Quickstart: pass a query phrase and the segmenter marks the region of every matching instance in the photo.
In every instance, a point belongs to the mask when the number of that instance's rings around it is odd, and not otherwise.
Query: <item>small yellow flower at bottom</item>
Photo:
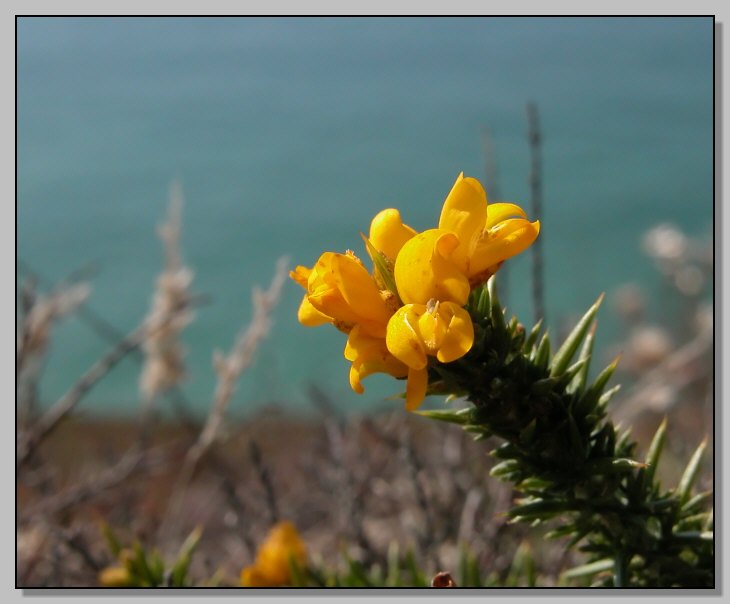
[[[306,564],[307,555],[305,545],[294,525],[286,520],[276,524],[269,532],[266,538],[259,548],[253,565],[246,567],[241,571],[240,580],[242,586],[255,587],[271,587],[291,584],[292,579],[291,574],[290,559],[303,568]]]
[[[109,566],[100,571],[98,578],[99,584],[104,587],[123,587],[131,585],[131,577],[128,569],[122,566]]]

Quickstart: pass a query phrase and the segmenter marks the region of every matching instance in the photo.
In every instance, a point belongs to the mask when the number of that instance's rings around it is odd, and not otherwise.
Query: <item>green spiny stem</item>
[[[618,358],[589,383],[588,374],[597,311],[602,297],[590,308],[553,356],[548,335],[539,336],[539,327],[528,332],[513,318],[506,322],[493,282],[472,294],[468,308],[475,326],[475,341],[470,353],[450,364],[433,363],[430,369],[430,382],[438,385],[438,391],[465,394],[474,407],[468,409],[422,413],[435,419],[457,423],[481,439],[493,434],[506,441],[491,453],[502,461],[491,470],[494,476],[514,483],[526,496],[508,514],[515,521],[541,522],[552,518],[561,520],[553,535],[567,537],[590,556],[589,563],[613,559],[613,581],[615,586],[714,586],[714,554],[710,515],[704,509],[708,500],[691,492],[699,469],[704,443],[696,450],[676,490],[663,490],[654,477],[665,439],[665,423],[661,425],[643,462],[635,459],[635,446],[628,429],[620,434],[606,415],[606,404],[617,388],[605,389],[618,363]]]

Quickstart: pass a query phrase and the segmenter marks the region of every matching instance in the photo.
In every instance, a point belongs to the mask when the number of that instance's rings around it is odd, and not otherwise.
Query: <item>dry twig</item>
[[[163,269],[157,280],[157,286],[150,311],[145,321],[149,334],[144,343],[145,362],[140,378],[140,387],[145,403],[145,417],[150,413],[152,403],[158,394],[178,385],[185,376],[184,357],[185,352],[180,340],[181,331],[191,322],[192,318],[189,289],[193,274],[183,263],[180,248],[182,199],[182,191],[179,183],[172,183],[167,221],[157,229],[164,246],[165,260]]]
[[[269,331],[271,323],[270,316],[279,298],[287,276],[287,258],[280,258],[276,266],[276,271],[268,290],[253,289],[254,316],[246,329],[240,332],[229,355],[225,358],[218,350],[214,355],[214,366],[218,375],[218,380],[213,402],[205,424],[193,446],[188,449],[170,501],[169,509],[160,528],[160,533],[164,533],[167,527],[174,525],[180,513],[186,490],[201,459],[210,451],[214,444],[220,437],[226,411],[233,395],[238,378],[253,362],[256,350]]]

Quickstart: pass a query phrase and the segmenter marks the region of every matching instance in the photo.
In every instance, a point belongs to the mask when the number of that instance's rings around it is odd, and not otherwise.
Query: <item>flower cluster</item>
[[[330,323],[349,336],[343,355],[351,362],[350,385],[357,393],[363,393],[362,378],[380,372],[407,379],[406,409],[416,409],[427,393],[429,362],[449,363],[462,357],[471,349],[474,339],[474,328],[466,305],[471,291],[488,280],[505,260],[523,251],[534,242],[539,232],[539,221],[530,222],[521,207],[510,203],[488,204],[486,193],[480,182],[461,173],[444,202],[437,228],[418,233],[403,222],[397,209],[384,209],[372,220],[368,237],[363,237],[374,266],[372,273],[351,250],[343,254],[324,252],[312,268],[297,266],[290,276],[306,290],[298,312],[299,321],[308,327]]]

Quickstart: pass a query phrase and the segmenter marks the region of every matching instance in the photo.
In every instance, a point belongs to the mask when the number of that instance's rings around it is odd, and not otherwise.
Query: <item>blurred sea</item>
[[[293,264],[312,264],[321,251],[363,250],[358,231],[367,231],[372,215],[384,207],[399,207],[406,222],[419,229],[435,226],[443,199],[460,171],[484,180],[483,128],[489,128],[495,148],[502,196],[529,208],[525,104],[538,102],[543,133],[545,285],[548,323],[552,332],[587,308],[600,293],[632,280],[653,293],[651,313],[662,313],[658,274],[641,250],[641,234],[661,221],[674,223],[691,236],[711,233],[713,214],[713,22],[711,18],[361,18],[357,19],[19,18],[17,26],[17,257],[54,282],[91,262],[99,265],[88,306],[122,331],[131,330],[146,314],[163,255],[155,227],[165,218],[170,182],[179,178],[185,194],[183,254],[195,274],[194,289],[211,297],[185,333],[190,372],[183,390],[199,411],[207,409],[215,383],[211,362],[213,349],[227,351],[251,315],[251,286],[268,286],[277,257],[286,254]],[[301,290],[289,282],[254,367],[242,377],[231,412],[242,413],[274,400],[297,409],[309,409],[308,385],[314,383],[328,392],[339,409],[359,411],[401,404],[382,399],[400,391],[399,384],[385,375],[368,378],[364,396],[349,391],[343,335],[331,328],[306,329],[295,321]],[[72,317],[57,328],[40,387],[41,400],[52,403],[110,346],[83,321]],[[79,409],[90,413],[125,414],[137,411],[139,364],[131,356],[96,386]],[[526,254],[509,263],[508,309],[531,326],[530,257]],[[616,340],[618,324],[608,304],[599,313],[598,346]]]

